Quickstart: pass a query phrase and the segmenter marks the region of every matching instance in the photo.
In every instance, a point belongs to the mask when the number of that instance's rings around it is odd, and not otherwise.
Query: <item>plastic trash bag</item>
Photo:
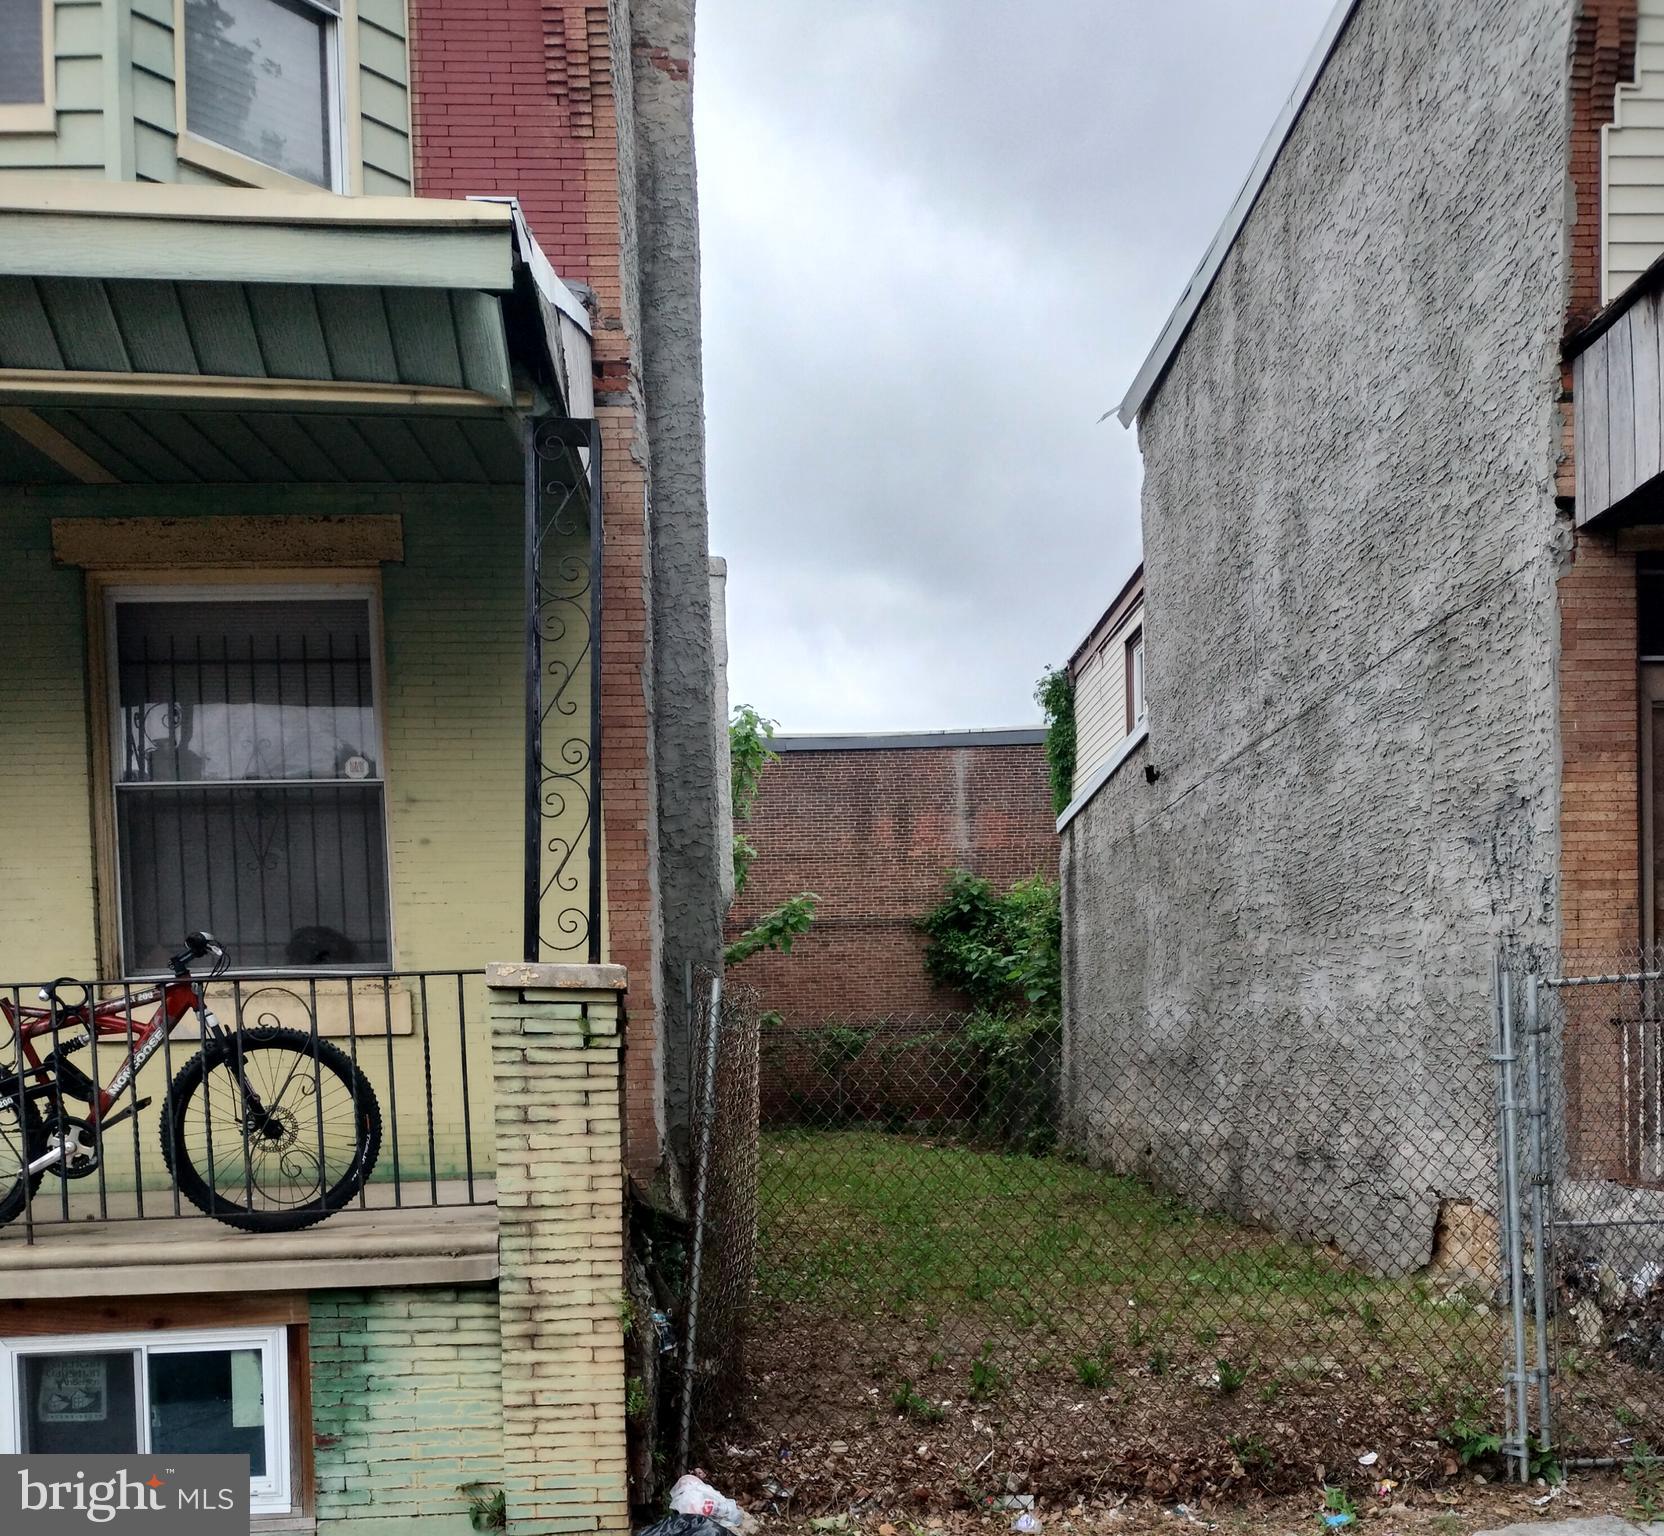
[[[696,1477],[684,1476],[671,1488],[670,1503],[675,1514],[705,1518],[732,1533],[744,1533],[749,1525],[748,1518],[736,1503]],[[665,1536],[696,1536],[692,1531],[669,1533]]]
[[[674,1513],[645,1530],[640,1536],[733,1536],[728,1528],[705,1516]]]

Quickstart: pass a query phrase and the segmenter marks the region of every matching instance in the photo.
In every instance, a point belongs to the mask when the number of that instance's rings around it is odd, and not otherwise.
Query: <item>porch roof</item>
[[[581,304],[553,273],[512,202],[330,197],[249,190],[88,184],[68,192],[0,191],[0,483],[438,482],[513,483],[522,476],[521,411],[533,407],[588,411],[588,321]]]

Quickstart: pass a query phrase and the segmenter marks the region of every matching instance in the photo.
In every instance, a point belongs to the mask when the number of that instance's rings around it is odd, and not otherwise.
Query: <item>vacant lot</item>
[[[1455,1274],[1386,1281],[1351,1270],[1330,1253],[1196,1212],[1137,1183],[1054,1156],[1016,1155],[935,1138],[855,1130],[765,1133],[761,1149],[757,1291],[742,1417],[712,1446],[711,1464],[755,1497],[772,1484],[815,1506],[838,1506],[863,1492],[877,1503],[974,1502],[992,1493],[1150,1492],[1161,1495],[1310,1487],[1316,1479],[1366,1489],[1385,1478],[1404,1485],[1448,1475],[1460,1445],[1492,1420],[1503,1325],[1482,1284]]]

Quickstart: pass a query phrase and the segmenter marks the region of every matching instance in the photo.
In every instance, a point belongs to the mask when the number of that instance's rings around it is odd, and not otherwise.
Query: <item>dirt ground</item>
[[[1462,1536],[1518,1524],[1612,1515],[1642,1523],[1650,1512],[1636,1508],[1636,1490],[1617,1473],[1575,1475],[1562,1489],[1476,1481],[1470,1477],[1439,1488],[1406,1490],[1360,1500],[1354,1528],[1363,1536]],[[1201,1536],[1283,1536],[1283,1532],[1323,1536],[1323,1493],[1319,1487],[1295,1493],[1177,1504],[1138,1498],[1036,1503],[1033,1513],[1043,1536]],[[760,1521],[761,1536],[1007,1536],[1016,1516],[1011,1510],[961,1508],[932,1513],[886,1512],[867,1507],[831,1518],[794,1514],[788,1507],[763,1505],[747,1511]]]

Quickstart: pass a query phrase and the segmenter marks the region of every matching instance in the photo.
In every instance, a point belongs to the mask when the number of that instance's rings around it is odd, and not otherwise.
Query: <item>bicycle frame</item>
[[[0,998],[0,1014],[10,1025],[22,1053],[8,1076],[21,1084],[27,1075],[36,1081],[22,1088],[22,1097],[62,1099],[66,1094],[91,1105],[84,1126],[94,1137],[107,1125],[111,1111],[139,1072],[188,1013],[201,1009],[204,1036],[218,1029],[217,1021],[201,997],[199,982],[187,976],[151,984],[103,1003],[88,999],[71,1007],[60,1000],[40,1008],[24,1007]],[[94,1040],[119,1039],[127,1046],[124,1061],[106,1085],[99,1086],[64,1059],[68,1052]],[[31,1173],[55,1165],[71,1151],[60,1136],[52,1150],[29,1165]],[[157,1009],[146,1022],[134,1019],[134,1011],[155,1004]],[[43,1058],[37,1043],[49,1036],[50,1048]]]

